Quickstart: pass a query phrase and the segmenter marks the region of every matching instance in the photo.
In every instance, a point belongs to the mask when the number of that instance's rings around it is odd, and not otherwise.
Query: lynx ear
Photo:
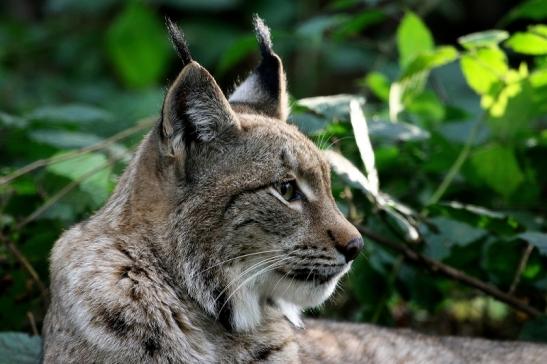
[[[286,91],[286,80],[281,60],[277,54],[273,51],[269,28],[264,23],[262,19],[255,15],[253,20],[257,39],[259,44],[262,57],[261,64],[250,74],[246,80],[239,85],[229,99],[230,103],[234,105],[241,104],[250,108],[259,113],[282,120],[286,120],[288,112],[287,96]]]
[[[237,127],[238,123],[234,113],[228,101],[212,76],[205,69],[192,59],[183,36],[178,27],[167,18],[167,25],[171,39],[183,63],[184,67],[168,91],[164,101],[162,112],[162,130],[163,136],[179,144],[182,142],[187,144],[193,141],[198,142],[209,142],[226,130],[233,127]]]

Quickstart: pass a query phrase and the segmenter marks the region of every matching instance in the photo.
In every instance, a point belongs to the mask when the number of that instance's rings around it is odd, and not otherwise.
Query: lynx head
[[[183,63],[183,69],[167,92],[159,123],[147,139],[148,147],[141,147],[140,157],[152,160],[144,172],[150,180],[138,194],[154,196],[147,201],[149,214],[157,214],[144,219],[156,225],[157,243],[164,265],[174,279],[207,313],[216,317],[232,330],[251,330],[260,323],[264,305],[277,305],[289,319],[297,323],[300,309],[319,305],[331,295],[340,277],[347,271],[363,245],[361,236],[339,211],[331,193],[329,165],[313,143],[286,121],[288,112],[285,76],[281,59],[273,52],[269,31],[260,18],[255,17],[255,27],[262,57],[260,65],[226,98],[212,76],[192,59],[182,35],[176,26],[168,20],[169,33]]]

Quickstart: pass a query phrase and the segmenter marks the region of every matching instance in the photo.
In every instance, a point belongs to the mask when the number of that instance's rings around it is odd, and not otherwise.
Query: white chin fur
[[[263,298],[270,298],[274,300],[287,319],[297,327],[302,327],[303,324],[300,318],[300,311],[305,308],[315,307],[321,304],[328,299],[335,289],[338,281],[350,268],[350,263],[339,274],[327,282],[320,284],[312,282],[301,281],[285,277],[277,273],[271,272],[264,276],[253,279],[239,289],[230,297],[233,311],[232,323],[236,331],[247,331],[251,330],[260,324],[262,314],[260,304]]]
[[[275,300],[282,300],[302,308],[310,308],[318,306],[328,299],[335,290],[338,281],[350,268],[349,263],[339,274],[330,280],[322,284],[311,282],[301,281],[284,277],[280,279],[281,276],[277,273],[273,273],[264,283],[264,292],[268,294]]]

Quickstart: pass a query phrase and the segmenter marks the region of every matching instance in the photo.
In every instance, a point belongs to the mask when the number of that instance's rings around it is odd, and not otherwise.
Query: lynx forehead
[[[183,64],[182,70],[167,92],[158,122],[145,138],[106,205],[91,218],[67,231],[56,243],[51,255],[52,301],[44,327],[45,361],[74,360],[74,356],[109,362],[126,360],[152,362],[245,362],[273,356],[281,362],[296,361],[294,336],[285,317],[295,325],[300,325],[300,309],[320,304],[331,295],[340,277],[347,272],[363,245],[359,232],[340,214],[331,193],[329,166],[316,146],[286,121],[288,112],[285,76],[281,60],[273,51],[268,27],[256,16],[255,27],[262,57],[261,63],[229,97],[225,97],[212,76],[192,58],[182,35],[173,22],[167,22],[169,32]]]

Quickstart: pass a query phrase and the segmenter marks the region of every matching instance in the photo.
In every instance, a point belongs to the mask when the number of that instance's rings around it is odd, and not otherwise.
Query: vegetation
[[[479,14],[469,15],[474,1],[401,1],[357,0],[311,1],[163,0],[135,1],[107,0],[94,1],[50,0],[39,6],[34,1],[4,2],[0,5],[0,195],[0,330],[39,333],[48,298],[48,253],[62,230],[85,218],[105,202],[138,141],[156,119],[167,83],[181,69],[166,37],[162,15],[167,14],[178,21],[188,37],[194,58],[209,69],[229,92],[236,75],[243,75],[257,62],[257,49],[249,20],[256,11],[272,26],[275,47],[285,61],[292,99],[292,120],[322,148],[327,149],[334,168],[333,191],[341,210],[362,230],[368,249],[356,262],[342,289],[329,304],[309,314],[416,329],[431,333],[547,341],[547,223],[545,219],[547,195],[547,24],[547,2],[543,0],[504,2],[489,1]],[[21,335],[0,335],[0,349],[8,341]]]

